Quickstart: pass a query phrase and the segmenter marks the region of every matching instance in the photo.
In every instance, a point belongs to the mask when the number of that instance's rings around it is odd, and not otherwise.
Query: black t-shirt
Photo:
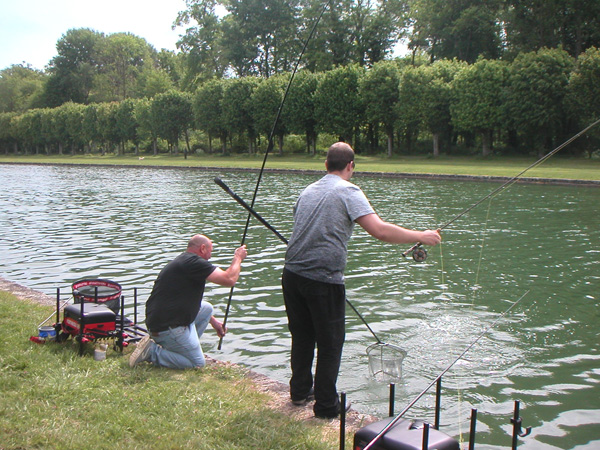
[[[187,326],[194,321],[199,311],[204,291],[206,279],[217,267],[195,254],[188,252],[184,252],[167,264],[160,272],[154,284],[151,294],[146,303],[146,324],[149,330],[155,332],[164,331],[170,327]]]

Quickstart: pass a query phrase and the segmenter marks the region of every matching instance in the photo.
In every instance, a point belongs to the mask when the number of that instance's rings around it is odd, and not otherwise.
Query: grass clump
[[[320,424],[299,422],[267,407],[268,395],[255,390],[241,367],[219,364],[211,365],[202,370],[177,371],[142,365],[132,369],[128,366],[128,349],[122,354],[109,348],[105,361],[94,361],[90,343],[83,357],[78,356],[78,345],[71,338],[64,344],[51,343],[37,344],[29,341],[29,336],[37,334],[37,324],[52,312],[52,308],[23,301],[6,292],[0,291],[0,328],[2,332],[0,353],[0,449],[111,449],[119,448],[140,449],[202,449],[211,450],[262,449],[331,449],[339,446],[334,437],[327,437]]]

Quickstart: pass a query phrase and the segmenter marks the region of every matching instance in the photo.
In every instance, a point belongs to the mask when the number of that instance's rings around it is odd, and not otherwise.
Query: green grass
[[[537,161],[532,157],[495,157],[485,158],[479,157],[443,156],[439,158],[423,157],[398,157],[368,156],[356,155],[357,173],[366,172],[384,172],[421,174],[513,177]],[[163,155],[157,156],[145,156],[141,159],[132,155],[122,156],[107,155],[81,156],[54,155],[50,156],[36,155],[22,156],[0,155],[0,162],[64,164],[94,164],[148,166],[183,167],[245,168],[258,169],[262,166],[264,155],[235,155],[231,156],[199,155],[190,156],[185,160],[182,154],[178,156]],[[569,158],[558,154],[525,173],[523,177],[583,180],[600,180],[600,159]],[[324,171],[324,155],[314,157],[306,155],[284,155],[270,154],[265,168],[272,169],[287,169]]]
[[[37,334],[37,325],[52,313],[52,308],[21,301],[8,293],[0,291],[0,328],[2,332],[0,353],[0,449],[7,449],[203,449],[208,450],[265,449],[334,449],[340,447],[336,436],[326,435],[319,421],[301,422],[266,407],[268,395],[256,391],[240,367],[220,364],[211,365],[200,371],[176,371],[141,365],[133,369],[128,366],[127,348],[124,355],[110,348],[104,361],[94,361],[90,344],[84,357],[78,356],[78,346],[71,338],[64,344],[51,343],[37,344],[29,341],[29,336]],[[346,448],[351,448],[349,436]]]

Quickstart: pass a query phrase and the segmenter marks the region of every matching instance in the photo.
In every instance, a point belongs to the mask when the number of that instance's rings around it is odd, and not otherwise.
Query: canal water
[[[357,227],[349,245],[349,260],[346,273],[347,297],[382,341],[402,348],[405,352],[402,377],[396,380],[396,413],[405,407],[481,335],[476,344],[443,376],[442,432],[466,440],[472,407],[477,409],[477,449],[511,448],[513,402],[519,400],[524,427],[533,426],[531,434],[520,441],[519,449],[600,449],[600,217],[598,188],[516,184],[459,218],[443,231],[443,245],[430,249],[426,262],[418,263],[401,255],[406,248],[379,242]],[[120,283],[128,301],[137,286],[143,306],[158,272],[166,262],[185,249],[186,241],[195,233],[207,234],[214,242],[213,263],[227,267],[246,225],[247,213],[212,180],[218,175],[239,195],[250,202],[256,182],[257,173],[171,169],[17,165],[0,165],[0,276],[54,296],[57,288],[68,295],[72,282],[87,277],[109,278]],[[282,382],[288,381],[290,343],[280,285],[285,245],[267,228],[252,218],[246,242],[249,252],[239,283],[233,291],[227,335],[219,352],[217,335],[209,331],[203,341],[204,351],[215,358],[239,363]],[[355,176],[354,180],[365,192],[382,218],[409,228],[434,228],[443,225],[499,186],[494,183],[403,179]],[[388,413],[388,384],[370,377],[366,348],[377,341],[359,317],[347,307],[347,337],[338,385],[356,410],[384,418]],[[321,175],[265,173],[260,188],[255,209],[286,238],[291,234],[293,202],[302,189]],[[434,393],[424,395],[405,417],[433,421]],[[223,317],[230,289],[208,285],[205,298],[215,304],[218,317]],[[522,298],[508,314],[501,315]]]

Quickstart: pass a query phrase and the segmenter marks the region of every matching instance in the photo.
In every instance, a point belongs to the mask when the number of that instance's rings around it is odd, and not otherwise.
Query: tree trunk
[[[393,146],[394,138],[393,140],[394,134],[393,128],[392,130],[389,130],[387,134],[387,156],[390,157],[393,155]]]
[[[191,153],[190,148],[188,131],[187,129],[183,132],[185,133],[186,149],[184,152],[184,159],[187,159],[188,154],[190,154]]]
[[[440,153],[440,134],[438,133],[433,133],[433,155],[434,157],[438,157]]]
[[[486,157],[492,154],[492,130],[484,130],[482,133],[482,156]]]

